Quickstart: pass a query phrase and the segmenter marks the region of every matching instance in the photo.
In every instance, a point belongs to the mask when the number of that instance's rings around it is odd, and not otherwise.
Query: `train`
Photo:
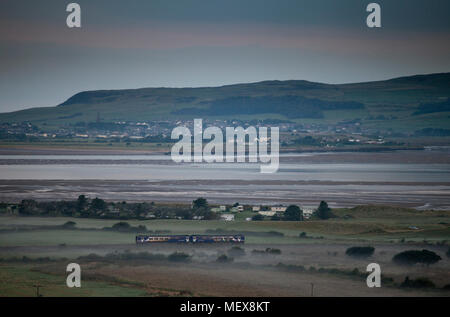
[[[167,242],[168,243],[245,243],[245,236],[241,234],[236,234],[232,235],[136,235],[136,244],[157,243]]]

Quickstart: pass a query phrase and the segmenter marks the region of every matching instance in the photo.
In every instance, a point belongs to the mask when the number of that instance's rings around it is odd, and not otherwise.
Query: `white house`
[[[271,206],[271,211],[274,212],[285,212],[287,208],[286,206],[278,205],[276,206]]]
[[[311,218],[312,214],[314,213],[314,209],[308,208],[302,208],[303,212],[303,215],[305,219],[307,219]]]
[[[257,212],[260,211],[261,207],[259,206],[253,206],[252,209],[253,212]]]
[[[226,211],[226,206],[224,205],[220,205],[219,207],[220,211]]]
[[[232,214],[223,214],[219,217],[223,220],[228,221],[234,221],[235,216]]]
[[[258,213],[264,216],[266,216],[270,217],[276,214],[276,212],[274,211],[259,211]]]

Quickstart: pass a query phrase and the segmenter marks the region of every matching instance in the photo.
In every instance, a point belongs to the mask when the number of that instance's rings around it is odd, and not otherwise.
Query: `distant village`
[[[20,216],[66,216],[80,218],[123,219],[138,219],[142,220],[161,219],[200,220],[247,221],[280,220],[300,221],[309,219],[314,215],[318,215],[316,211],[323,211],[325,218],[332,215],[327,203],[322,201],[317,209],[300,207],[296,205],[245,205],[238,203],[230,205],[221,205],[209,204],[206,199],[199,197],[190,204],[173,204],[149,202],[120,202],[106,201],[97,197],[91,198],[80,194],[77,200],[44,201],[38,201],[31,199],[25,199],[18,203],[12,203],[0,202],[0,214],[6,214]]]
[[[44,123],[38,126],[30,122],[14,123],[0,123],[0,140],[5,141],[41,142],[56,141],[60,142],[69,140],[82,142],[107,143],[125,143],[129,144],[138,142],[149,143],[174,143],[171,139],[171,131],[178,126],[183,126],[193,129],[193,119],[187,120],[162,120],[135,122],[122,121],[112,122],[105,122],[98,113],[96,121],[90,122],[81,121],[60,126],[48,126]],[[288,120],[271,119],[259,120],[218,120],[204,119],[205,128],[212,125],[223,130],[228,126],[241,126],[245,128],[249,126],[259,127],[276,126],[280,129],[280,138],[281,146],[301,146],[326,147],[360,145],[402,145],[385,139],[390,135],[384,136],[377,131],[362,128],[358,120],[340,122],[334,125],[304,124],[295,123]]]
[[[216,212],[220,212],[220,219],[227,221],[234,221],[236,214],[246,211],[251,211],[263,217],[269,217],[271,218],[277,216],[281,219],[283,214],[287,209],[288,207],[283,205],[265,206],[259,206],[261,205],[253,206],[245,206],[237,203],[233,206],[221,205],[218,207],[211,208],[211,211]],[[310,219],[313,214],[315,210],[311,208],[301,208],[304,219]],[[252,216],[244,219],[247,221],[255,220]],[[264,218],[260,218],[261,220]]]

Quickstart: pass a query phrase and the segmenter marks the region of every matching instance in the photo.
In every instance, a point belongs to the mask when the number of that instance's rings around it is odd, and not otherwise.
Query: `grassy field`
[[[148,230],[166,230],[173,234],[210,233],[212,229],[246,234],[245,255],[236,257],[233,263],[224,266],[217,263],[217,257],[230,251],[231,245],[193,245],[165,244],[136,246],[134,242],[135,233],[114,232],[103,228],[112,226],[117,220],[53,217],[23,217],[3,216],[0,220],[0,296],[35,296],[35,284],[43,285],[42,292],[43,296],[178,296],[182,295],[205,296],[269,296],[274,293],[290,296],[307,296],[309,290],[305,286],[315,282],[322,296],[409,296],[450,295],[442,289],[450,282],[450,260],[445,255],[450,237],[450,213],[446,211],[419,211],[403,208],[375,206],[362,206],[349,209],[333,209],[338,218],[297,222],[279,221],[246,221],[251,212],[239,214],[234,222],[179,220],[127,220],[132,226],[145,225]],[[430,267],[416,266],[406,268],[393,264],[392,257],[399,252],[412,249],[431,249],[442,257],[442,261]],[[383,274],[394,281],[380,292],[370,292],[361,276],[349,273],[356,269],[363,273],[368,262],[377,262],[383,267]],[[140,251],[167,256],[173,252],[184,252],[193,259],[190,263],[156,262],[152,260],[108,260],[108,254],[138,254]],[[83,264],[83,287],[79,289],[70,289],[65,286],[65,266],[72,261]],[[435,283],[436,288],[421,290],[406,290],[398,287],[407,275],[412,278],[426,277]],[[348,247],[357,245],[372,245],[377,249],[371,259],[356,259],[346,256],[345,251]],[[263,255],[254,254],[253,250],[264,250],[268,248],[280,249],[281,254]],[[68,221],[76,221],[76,229],[61,229],[61,225]],[[101,258],[87,262],[79,257],[96,253]],[[279,263],[301,267],[300,271],[283,269]],[[332,270],[333,274],[322,272],[318,269]],[[300,232],[306,232],[306,237],[300,238]]]
[[[64,296],[98,296],[102,297],[109,296],[121,296],[125,297],[132,296],[143,296],[147,292],[135,287],[127,287],[116,285],[120,282],[125,285],[127,281],[117,281],[117,283],[106,282],[84,281],[81,288],[67,288],[64,275],[55,275],[39,272],[34,270],[32,265],[0,265],[0,297],[7,296],[24,296],[29,297],[36,296],[36,289],[35,285],[40,285],[40,295],[45,297]]]
[[[362,206],[351,209],[337,209],[333,211],[339,217],[327,220],[313,220],[297,222],[275,221],[245,221],[254,214],[250,212],[238,214],[234,222],[191,220],[127,220],[129,224],[134,226],[143,225],[150,231],[164,230],[174,234],[189,234],[204,233],[211,230],[217,230],[256,233],[268,233],[272,231],[281,234],[255,235],[248,234],[247,243],[282,243],[317,242],[324,239],[329,241],[366,241],[397,242],[402,239],[412,242],[439,242],[450,239],[450,211],[420,211],[404,208],[373,206]],[[74,245],[105,244],[125,244],[134,242],[134,234],[97,230],[106,227],[110,227],[119,221],[113,220],[56,217],[52,218],[22,217],[0,217],[0,229],[19,229],[14,232],[9,231],[5,232],[0,231],[0,246],[51,245],[67,244]],[[68,221],[75,221],[77,230],[56,230],[52,228],[27,231],[19,230],[24,226],[59,226]],[[306,232],[309,237],[322,239],[298,239],[300,232]]]

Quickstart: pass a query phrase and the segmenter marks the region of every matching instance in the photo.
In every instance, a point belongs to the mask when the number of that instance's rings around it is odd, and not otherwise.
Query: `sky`
[[[374,1],[352,0],[120,0],[78,0],[81,10],[81,28],[68,28],[66,6],[72,1],[56,0],[0,0],[0,112],[8,112],[32,107],[55,106],[79,91],[103,89],[123,89],[149,87],[190,87],[213,86],[269,80],[282,80],[297,79],[329,83],[344,83],[380,80],[409,75],[445,72],[450,72],[450,0],[400,0]],[[366,24],[366,7],[371,1],[381,5],[381,28],[368,28]]]

